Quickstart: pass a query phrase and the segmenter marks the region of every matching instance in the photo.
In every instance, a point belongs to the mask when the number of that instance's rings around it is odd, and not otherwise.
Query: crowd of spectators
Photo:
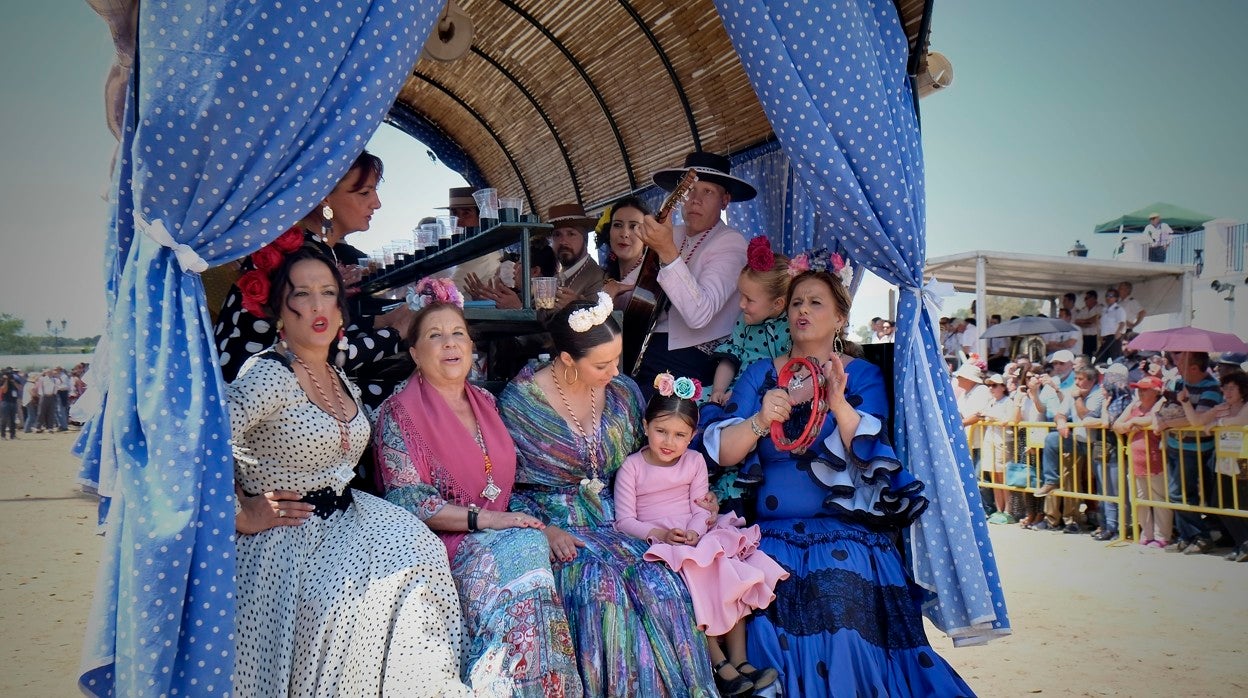
[[[23,433],[64,432],[69,430],[71,423],[69,411],[71,406],[86,388],[82,377],[87,368],[87,364],[81,363],[68,370],[58,367],[25,372],[6,366],[0,373],[0,438],[16,439],[19,425]]]
[[[1120,540],[1123,531],[1141,545],[1192,555],[1222,549],[1227,560],[1248,561],[1248,462],[1219,446],[1219,438],[1243,438],[1241,431],[1225,427],[1247,427],[1248,355],[1226,353],[1214,358],[1203,352],[1141,352],[1121,349],[1106,361],[1083,351],[1104,348],[1102,333],[1095,344],[1080,345],[1079,354],[1069,348],[1073,337],[1051,337],[1045,346],[1061,346],[1039,362],[1018,354],[998,372],[989,371],[988,363],[973,353],[953,374],[958,407],[982,481],[1007,486],[982,488],[990,524],[1019,524],[1030,530],[1085,534],[1104,542]],[[1133,527],[1132,500],[1176,504],[1172,507],[1138,506]],[[1125,497],[1119,500],[1119,466],[1127,469],[1121,480],[1126,483]],[[1213,508],[1219,513],[1193,511],[1188,507]],[[1129,504],[1120,511],[1118,500]]]

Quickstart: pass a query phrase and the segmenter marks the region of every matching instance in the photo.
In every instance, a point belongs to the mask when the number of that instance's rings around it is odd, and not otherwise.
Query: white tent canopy
[[[1067,256],[1057,256],[977,250],[948,256],[929,258],[923,275],[953,285],[957,291],[977,294],[978,327],[986,327],[985,295],[994,295],[1053,301],[1055,305],[1062,294],[1073,291],[1081,296],[1085,290],[1094,289],[1102,294],[1107,287],[1123,281],[1132,283],[1135,297],[1147,311],[1149,316],[1173,313],[1190,320],[1192,311],[1192,284],[1196,271],[1193,266]]]

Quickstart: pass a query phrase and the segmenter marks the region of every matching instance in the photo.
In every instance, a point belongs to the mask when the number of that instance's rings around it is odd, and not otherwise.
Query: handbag
[[[1027,463],[1011,462],[1007,462],[1005,466],[1005,483],[1008,487],[1025,489],[1036,488],[1038,485],[1038,477],[1037,470]]]

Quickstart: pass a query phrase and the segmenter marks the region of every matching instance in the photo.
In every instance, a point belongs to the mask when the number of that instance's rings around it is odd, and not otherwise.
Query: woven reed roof
[[[531,210],[544,212],[549,206],[576,200],[592,210],[628,192],[648,186],[654,170],[680,165],[685,154],[696,149],[731,154],[771,140],[773,134],[711,0],[459,0],[459,8],[470,17],[475,30],[471,50],[452,63],[421,57],[401,90],[390,121],[412,134],[411,120],[423,121],[461,149],[487,184],[507,193],[525,194]],[[911,43],[913,73],[926,51],[924,12],[932,0],[895,0]]]

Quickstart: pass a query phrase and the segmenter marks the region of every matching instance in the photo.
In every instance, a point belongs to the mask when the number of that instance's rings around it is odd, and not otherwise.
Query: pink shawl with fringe
[[[516,447],[500,417],[491,394],[473,385],[465,385],[466,396],[479,426],[491,461],[494,482],[501,492],[492,503],[481,495],[486,483],[484,457],[475,437],[458,419],[440,394],[418,375],[390,400],[390,411],[400,428],[415,477],[407,482],[401,473],[392,473],[386,486],[394,487],[418,481],[433,485],[447,503],[463,506],[474,503],[484,510],[506,511],[514,484],[516,465]],[[459,532],[437,532],[447,547],[449,556],[453,559],[459,543],[466,534]]]

